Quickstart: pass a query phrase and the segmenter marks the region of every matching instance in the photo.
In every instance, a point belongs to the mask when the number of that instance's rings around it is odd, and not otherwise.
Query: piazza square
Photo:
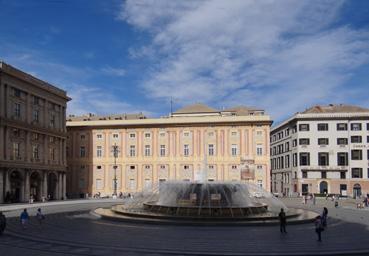
[[[46,1],[32,2],[16,0],[0,3],[0,17],[9,22],[0,29],[0,251],[12,255],[369,255],[368,235],[369,219],[369,127],[368,79],[369,57],[368,3],[361,1],[218,1],[123,0],[119,1]]]

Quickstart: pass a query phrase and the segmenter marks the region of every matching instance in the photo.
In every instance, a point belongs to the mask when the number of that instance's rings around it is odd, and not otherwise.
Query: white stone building
[[[301,113],[297,113],[290,118],[282,122],[271,130],[271,187],[273,192],[289,196],[311,193],[330,194],[340,194],[355,197],[369,193],[369,109],[347,105],[335,105],[331,104],[327,106],[314,106]]]

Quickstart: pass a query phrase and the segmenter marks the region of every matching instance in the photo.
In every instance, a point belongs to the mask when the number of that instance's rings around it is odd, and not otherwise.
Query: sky
[[[166,0],[137,0],[131,1],[105,0],[40,0],[36,1],[0,0],[0,57],[3,61],[65,90],[72,99],[68,104],[67,113],[78,115],[90,113],[101,114],[136,113],[142,112],[151,117],[158,117],[170,114],[170,103],[172,98],[174,110],[193,103],[202,103],[218,109],[242,105],[265,109],[275,122],[279,122],[297,112],[317,104],[351,104],[369,108],[369,1],[363,0],[342,1],[338,0],[202,0]]]

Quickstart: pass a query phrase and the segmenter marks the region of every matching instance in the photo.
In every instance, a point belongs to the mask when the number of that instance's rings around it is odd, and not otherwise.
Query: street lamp
[[[117,196],[117,178],[116,171],[117,167],[116,162],[118,156],[119,150],[118,144],[117,146],[115,143],[112,147],[112,150],[114,158],[114,167],[113,165],[114,171],[114,191],[113,196]]]

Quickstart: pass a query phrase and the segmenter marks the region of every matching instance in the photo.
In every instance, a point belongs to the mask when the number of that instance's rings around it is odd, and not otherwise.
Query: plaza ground
[[[18,216],[25,206],[30,207],[29,212],[33,217],[39,205],[14,205],[0,206],[0,210],[11,210],[6,213],[8,220],[8,226],[6,231],[0,239],[0,251],[10,255],[317,255],[369,255],[368,235],[369,221],[369,211],[365,209],[356,209],[356,202],[352,200],[346,200],[340,201],[340,207],[335,209],[333,201],[318,199],[316,205],[308,204],[303,206],[301,197],[294,199],[282,199],[288,206],[309,209],[320,213],[324,206],[328,207],[329,213],[329,225],[322,235],[323,242],[318,243],[313,223],[287,226],[288,234],[284,235],[280,234],[278,226],[239,226],[234,227],[216,226],[206,227],[138,224],[115,222],[99,219],[88,212],[98,207],[109,207],[120,200],[91,200],[65,201],[41,204],[46,217],[45,222],[40,226],[32,216],[28,229],[24,230],[20,227]]]

